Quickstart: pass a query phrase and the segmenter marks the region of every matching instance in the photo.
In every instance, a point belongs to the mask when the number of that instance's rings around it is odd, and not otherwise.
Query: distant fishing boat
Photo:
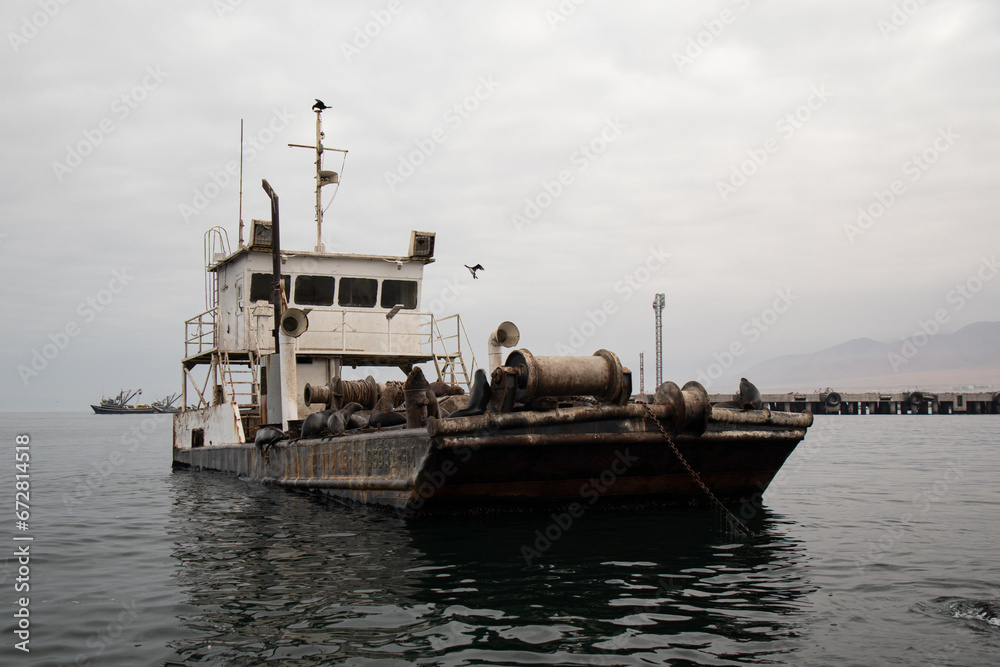
[[[143,392],[139,390],[122,390],[116,398],[102,398],[100,404],[90,405],[96,414],[141,414],[174,413],[179,412],[180,408],[172,405],[180,396],[180,394],[173,394],[150,404],[141,403],[134,405],[129,403]]]
[[[116,398],[108,398],[102,397],[100,405],[90,405],[96,414],[150,414],[154,412],[153,408],[150,405],[144,404],[133,405],[129,403],[143,392],[141,390],[122,390]]]
[[[181,411],[181,408],[173,406],[173,404],[181,395],[179,392],[178,393],[169,395],[162,399],[153,402],[151,406],[156,413],[176,413]]]

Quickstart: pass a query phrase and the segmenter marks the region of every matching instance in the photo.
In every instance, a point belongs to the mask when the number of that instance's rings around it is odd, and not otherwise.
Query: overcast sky
[[[518,323],[523,345],[538,355],[613,349],[638,378],[639,352],[645,352],[647,391],[654,378],[653,296],[664,292],[664,377],[683,384],[735,349],[731,373],[774,355],[815,351],[857,337],[897,341],[944,311],[942,332],[996,316],[1000,286],[992,260],[1000,249],[1000,7],[993,1],[723,1],[708,3],[622,2],[295,2],[189,0],[168,3],[7,0],[0,11],[5,38],[1,51],[3,160],[0,253],[3,335],[0,410],[78,410],[124,387],[142,387],[149,400],[180,390],[183,321],[204,310],[203,234],[220,224],[236,242],[239,187],[225,169],[240,153],[240,119],[245,120],[244,220],[269,217],[260,179],[267,178],[281,196],[283,247],[310,250],[314,244],[312,155],[286,144],[313,142],[313,98],[325,101],[326,146],[349,149],[339,191],[327,212],[323,241],[334,251],[405,254],[411,228],[437,232],[436,260],[425,272],[423,306],[462,314],[482,364],[487,332],[506,318]],[[486,267],[474,282],[463,263]],[[340,154],[331,154],[326,167],[341,172]]]

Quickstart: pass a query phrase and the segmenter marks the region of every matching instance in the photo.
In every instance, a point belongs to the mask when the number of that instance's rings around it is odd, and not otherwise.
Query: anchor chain
[[[748,537],[755,537],[755,533],[732,513],[718,498],[701,479],[699,474],[693,469],[683,456],[672,439],[652,411],[648,403],[639,401],[636,402],[644,406],[648,418],[654,423],[673,452],[694,481],[707,495],[728,517],[731,525],[736,527]]]

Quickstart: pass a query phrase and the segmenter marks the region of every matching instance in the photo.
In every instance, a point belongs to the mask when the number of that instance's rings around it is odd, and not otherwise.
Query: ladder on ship
[[[259,363],[259,354],[253,351],[249,351],[247,359],[232,360],[228,351],[221,351],[220,356],[220,366],[222,373],[224,399],[237,404],[243,413],[258,410],[260,403],[260,387],[258,375]]]
[[[467,391],[471,391],[472,376],[477,368],[475,357],[468,342],[468,336],[458,315],[454,314],[441,319],[431,317],[430,350],[436,371],[441,381],[451,384],[463,385]],[[441,323],[453,318],[455,319],[455,333],[446,335],[442,331]],[[466,346],[471,356],[471,363],[467,364],[463,355],[461,342],[464,335]]]

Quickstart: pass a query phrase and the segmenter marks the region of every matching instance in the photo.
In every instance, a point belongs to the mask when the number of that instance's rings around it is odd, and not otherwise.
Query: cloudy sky
[[[515,320],[534,354],[617,352],[638,377],[639,352],[645,352],[647,390],[654,382],[653,296],[664,292],[664,377],[682,383],[718,363],[733,372],[775,355],[813,351],[858,337],[897,341],[944,311],[942,332],[998,317],[1000,228],[1000,6],[987,0],[793,2],[789,0],[724,0],[708,3],[551,1],[498,3],[377,1],[268,3],[251,0],[184,0],[168,3],[8,0],[2,8],[2,218],[0,228],[3,328],[1,410],[78,410],[124,387],[141,387],[149,400],[180,389],[183,321],[203,310],[203,234],[220,224],[236,239],[239,188],[226,166],[240,155],[240,119],[246,123],[244,219],[269,216],[262,177],[281,195],[283,246],[309,250],[315,241],[311,154],[286,145],[313,141],[313,98],[325,101],[326,145],[349,149],[339,190],[327,213],[323,241],[335,251],[405,254],[411,228],[437,232],[436,261],[426,269],[423,308],[461,313],[483,361],[486,335],[500,320]],[[486,267],[474,282],[463,263]],[[336,154],[326,166],[341,171]]]

